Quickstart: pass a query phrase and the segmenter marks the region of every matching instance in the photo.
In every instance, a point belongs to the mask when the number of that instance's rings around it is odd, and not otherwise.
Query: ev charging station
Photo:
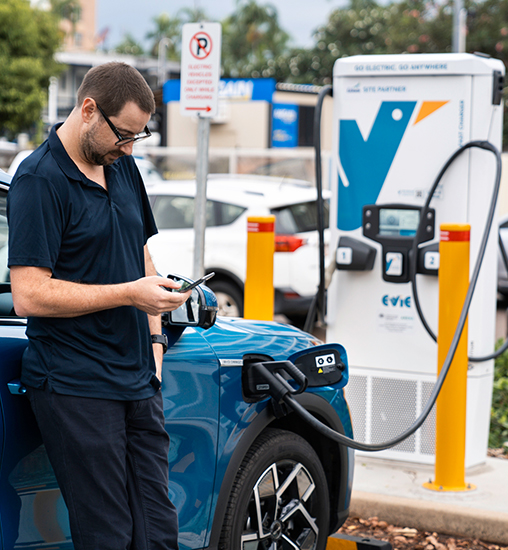
[[[492,153],[475,148],[464,151],[448,169],[435,192],[425,217],[425,231],[415,258],[411,253],[422,209],[432,185],[446,161],[460,147],[473,140],[488,141],[501,151],[503,62],[483,56],[468,54],[418,54],[414,55],[355,56],[338,60],[334,66],[333,89],[334,97],[332,195],[330,212],[331,250],[336,250],[336,269],[327,292],[327,341],[341,342],[348,351],[351,378],[346,390],[357,441],[377,443],[395,436],[414,422],[430,395],[437,374],[437,345],[424,328],[415,306],[410,280],[411,262],[416,262],[418,293],[423,314],[433,331],[437,335],[438,281],[440,224],[447,223],[471,224],[471,271],[475,263],[495,183],[496,165]],[[497,254],[497,227],[492,228],[468,318],[468,356],[479,357],[493,353],[495,333]],[[468,375],[466,445],[466,468],[484,462],[487,450],[493,377],[493,361],[469,362]],[[379,457],[423,463],[434,463],[434,411],[419,430],[396,447],[380,452]]]

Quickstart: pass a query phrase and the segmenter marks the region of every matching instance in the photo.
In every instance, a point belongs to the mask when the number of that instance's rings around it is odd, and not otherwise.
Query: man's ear
[[[80,109],[83,122],[90,123],[94,116],[98,111],[95,100],[87,97],[84,100]]]

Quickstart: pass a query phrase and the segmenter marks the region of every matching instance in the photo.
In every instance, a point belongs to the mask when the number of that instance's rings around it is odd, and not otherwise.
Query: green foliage
[[[122,54],[138,56],[143,55],[144,53],[142,45],[137,42],[134,37],[130,33],[126,33],[123,38],[123,39],[115,48],[115,52]]]
[[[301,83],[330,84],[334,63],[339,57],[373,54],[428,53],[445,52],[451,50],[452,14],[446,3],[442,4],[431,0],[404,0],[383,5],[377,3],[373,0],[351,0],[350,6],[332,11],[326,23],[318,28],[314,34],[315,45],[310,51],[296,50],[289,57],[290,72],[288,80]]]
[[[260,5],[254,0],[237,0],[237,5],[234,13],[222,22],[222,64],[225,77],[273,77],[281,79],[285,76],[284,71],[278,69],[277,59],[285,54],[289,35],[280,27],[276,8],[270,4]]]
[[[59,18],[68,20],[74,25],[81,19],[81,15],[82,11],[80,0],[50,0],[51,8],[53,13],[57,15]]]
[[[181,39],[182,25],[186,23],[193,22],[206,21],[208,18],[203,9],[183,8],[177,12],[176,16],[172,17],[168,13],[163,13],[152,19],[155,29],[146,34],[146,39],[150,40],[152,44],[149,51],[152,56],[158,57],[159,42],[163,39],[169,39],[166,56],[168,59],[179,60],[181,55]]]
[[[160,41],[164,38],[169,39],[169,45],[167,49],[167,58],[175,60],[180,60],[181,27],[184,21],[179,16],[171,17],[168,13],[163,13],[152,19],[155,27],[154,30],[147,33],[146,38],[152,42],[152,45],[150,49],[150,54],[154,57],[158,57],[158,50]]]
[[[32,8],[28,0],[2,0],[0,8],[0,132],[13,134],[29,129],[40,117],[41,112],[47,100],[47,91],[50,77],[59,73],[59,65],[54,61],[53,56],[60,43],[61,37],[54,14]]]
[[[505,446],[508,452],[508,350],[495,360],[495,367],[490,429],[489,440],[489,447],[494,448],[499,448]]]

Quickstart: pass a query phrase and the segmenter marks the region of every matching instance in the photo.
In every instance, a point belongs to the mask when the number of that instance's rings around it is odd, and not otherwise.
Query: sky
[[[197,7],[205,10],[211,20],[220,21],[233,12],[236,4],[236,0],[121,0],[96,0],[97,33],[101,33],[106,28],[110,28],[105,43],[106,48],[113,48],[121,41],[125,33],[130,33],[138,41],[146,46],[145,35],[153,29],[152,19],[163,12],[167,13],[171,16],[176,15],[177,11],[184,7]],[[258,0],[259,5],[269,3],[275,6],[278,12],[280,25],[292,38],[291,45],[305,47],[313,46],[312,32],[320,25],[326,22],[328,14],[335,8],[346,4],[346,0]]]

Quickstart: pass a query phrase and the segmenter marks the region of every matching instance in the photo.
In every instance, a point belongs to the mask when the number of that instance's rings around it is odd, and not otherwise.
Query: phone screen
[[[184,281],[183,280],[182,285],[178,290],[177,288],[176,292],[182,293],[192,289],[202,283],[206,281],[215,275],[215,274],[216,273],[212,272],[203,277],[191,283]]]

